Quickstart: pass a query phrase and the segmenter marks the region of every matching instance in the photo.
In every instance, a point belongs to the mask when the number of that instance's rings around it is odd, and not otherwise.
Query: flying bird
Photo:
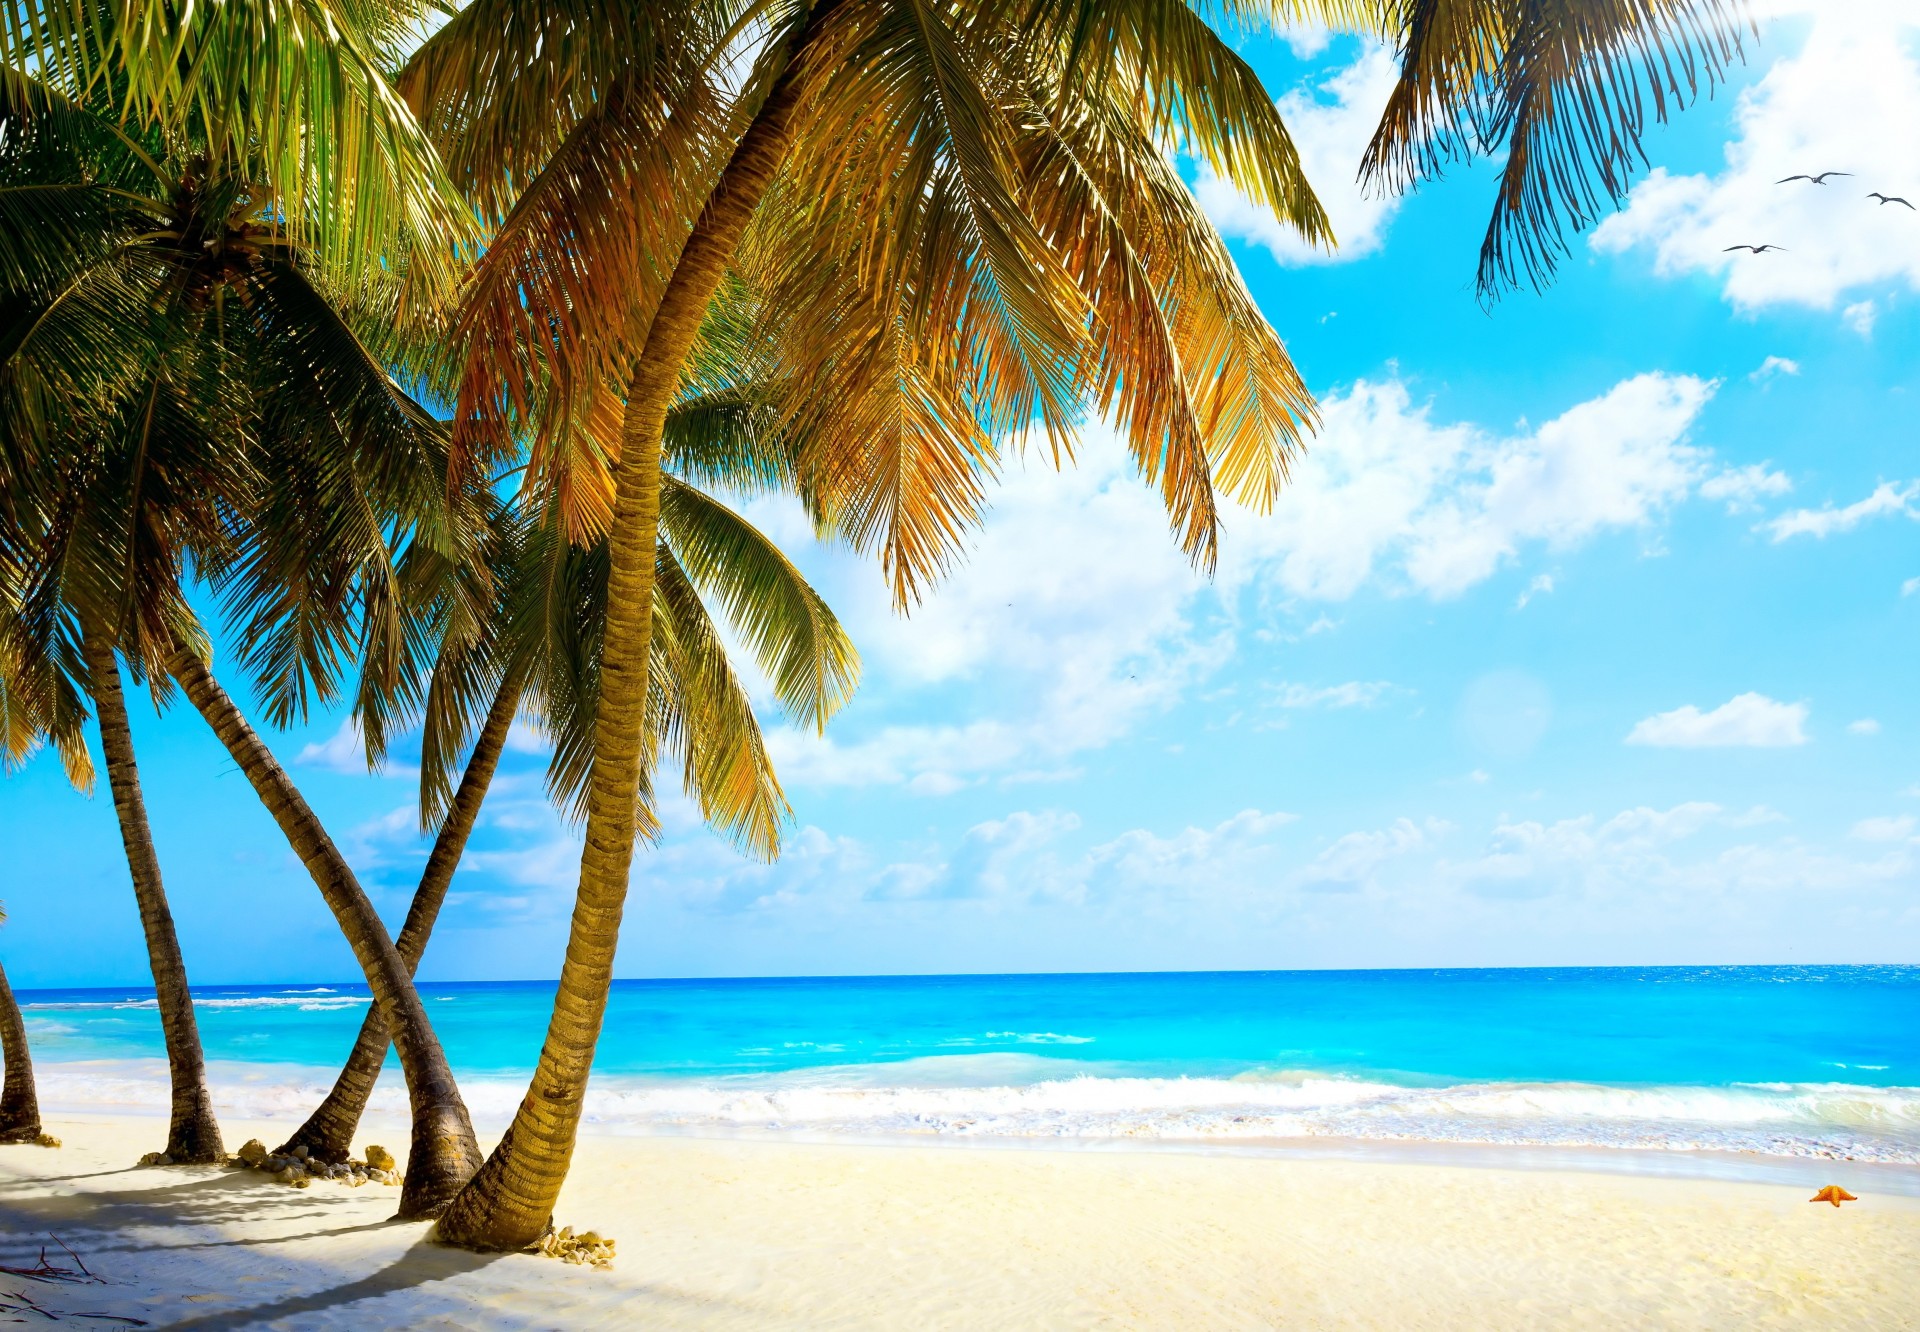
[[[1759,246],[1749,245],[1735,245],[1727,247],[1723,252],[1729,252],[1737,250],[1747,250],[1757,255],[1772,251],[1784,251],[1785,247],[1771,244],[1764,244]]]
[[[1816,185],[1823,185],[1829,177],[1840,176],[1850,176],[1854,173],[1842,171],[1826,171],[1816,175],[1798,174],[1785,178],[1775,183],[1787,183],[1797,180],[1804,180]]]
[[[1907,207],[1911,210],[1918,211],[1907,199],[1897,196],[1888,196],[1878,192],[1870,192],[1866,197],[1879,200],[1882,206],[1891,203],[1897,203]]]
[[[1813,1197],[1809,1201],[1814,1203],[1827,1202],[1837,1208],[1845,1201],[1857,1201],[1856,1197],[1838,1185],[1829,1185],[1824,1187]]]

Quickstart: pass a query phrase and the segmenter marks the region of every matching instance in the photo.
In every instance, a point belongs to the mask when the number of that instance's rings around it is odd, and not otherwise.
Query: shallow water
[[[614,992],[588,1112],[603,1127],[1099,1140],[1242,1141],[1320,1137],[1739,1151],[1920,1163],[1920,967],[1762,967],[1154,974],[618,982]],[[287,1114],[310,1104],[349,1045],[368,1002],[362,986],[209,987],[195,992],[220,1098],[232,1113]],[[161,1035],[150,990],[21,991],[48,1102],[77,1108],[140,1105],[159,1093]],[[504,1117],[517,1100],[542,1035],[551,983],[422,985],[433,1017],[479,1117]]]

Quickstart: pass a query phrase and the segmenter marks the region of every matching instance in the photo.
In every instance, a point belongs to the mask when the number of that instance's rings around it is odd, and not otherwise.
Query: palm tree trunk
[[[825,0],[788,41],[786,63],[738,144],[697,219],[661,298],[627,390],[610,547],[611,567],[581,876],[553,1013],[531,1085],[506,1133],[484,1166],[442,1215],[435,1232],[442,1241],[485,1250],[525,1249],[548,1230],[576,1140],[588,1078],[605,1013],[633,854],[648,680],[664,424],[701,323],[755,209],[796,137],[802,55],[817,38],[837,0]]]
[[[406,965],[365,892],[300,793],[201,660],[183,648],[171,656],[166,667],[222,741],[313,877],[355,954],[377,1005],[390,1028],[409,1090],[412,1125],[410,1151],[398,1217],[410,1219],[433,1216],[459,1191],[481,1160],[469,1116]]]
[[[205,1077],[204,1062],[186,971],[165,892],[141,791],[119,671],[113,647],[96,626],[87,627],[82,636],[82,650],[90,674],[106,766],[148,950],[170,1071],[171,1113],[165,1154],[175,1163],[223,1162],[225,1153]]]
[[[4,1058],[4,1089],[0,1091],[0,1143],[37,1142],[42,1134],[33,1072],[23,1018],[7,979],[4,968],[0,966],[0,1058]]]
[[[519,703],[521,677],[511,671],[503,681],[478,736],[425,867],[396,946],[410,974],[415,973],[494,774]],[[305,1145],[310,1158],[336,1164],[350,1157],[353,1139],[384,1062],[391,1032],[378,1005],[368,1011],[351,1054],[329,1094],[298,1131],[276,1151],[283,1156]]]

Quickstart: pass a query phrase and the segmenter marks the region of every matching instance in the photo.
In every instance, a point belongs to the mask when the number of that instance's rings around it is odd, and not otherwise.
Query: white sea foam
[[[306,1012],[320,1012],[364,1007],[372,1003],[368,996],[341,995],[331,990],[291,991],[273,996],[219,997],[194,996],[193,1002],[196,1009],[221,1010],[234,1009],[291,1008]],[[153,998],[131,998],[114,1001],[42,1001],[22,1005],[23,1011],[43,1011],[156,1010],[159,1002]]]
[[[1425,1088],[1302,1072],[1215,1078],[1056,1076],[1022,1081],[1022,1074],[1055,1062],[1020,1056],[962,1057],[745,1079],[685,1080],[598,1077],[586,1097],[588,1122],[619,1131],[694,1131],[1219,1142],[1325,1137],[1474,1143],[1732,1151],[1920,1164],[1920,1088],[1829,1083],[1640,1088],[1578,1084],[1466,1084]],[[165,1067],[161,1061],[47,1063],[41,1073],[42,1101],[69,1110],[165,1106]],[[246,1117],[304,1116],[326,1091],[333,1071],[225,1063],[210,1070],[220,1111]],[[524,1078],[495,1075],[461,1079],[476,1120],[503,1125],[524,1091]],[[405,1091],[389,1073],[374,1099],[375,1112],[405,1114]],[[1001,1081],[971,1081],[992,1070]]]

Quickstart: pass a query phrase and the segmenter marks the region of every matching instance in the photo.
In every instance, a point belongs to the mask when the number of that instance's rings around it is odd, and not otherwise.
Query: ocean
[[[587,1108],[591,1123],[615,1131],[1245,1143],[1316,1138],[1714,1151],[1920,1164],[1920,966],[1334,971],[624,981],[616,983]],[[370,1002],[359,984],[196,988],[199,1021],[221,1112],[245,1117],[301,1114],[319,1099]],[[165,1112],[163,1045],[150,989],[20,990],[46,1105],[53,1109]],[[478,1120],[500,1124],[516,1103],[543,1036],[552,983],[422,984],[422,993]],[[390,1060],[377,1107],[399,1113],[406,1103]]]

